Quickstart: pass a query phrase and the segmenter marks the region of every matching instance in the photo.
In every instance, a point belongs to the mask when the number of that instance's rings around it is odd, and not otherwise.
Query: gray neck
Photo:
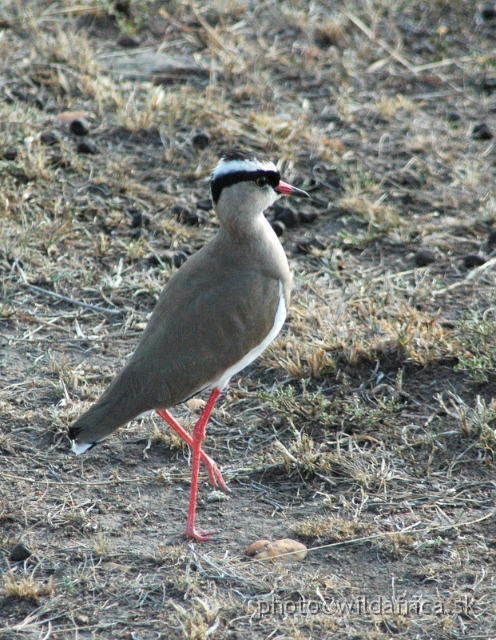
[[[270,225],[262,213],[277,200],[279,196],[271,187],[267,187],[259,189],[249,182],[239,182],[223,190],[219,199],[215,206],[215,210],[219,219],[222,228],[230,241],[237,242],[243,242],[249,238],[266,234],[275,235]]]

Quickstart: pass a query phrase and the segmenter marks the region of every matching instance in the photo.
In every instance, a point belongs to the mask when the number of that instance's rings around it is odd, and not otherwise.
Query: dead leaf
[[[290,539],[283,539],[272,542],[263,539],[255,542],[246,549],[246,554],[256,560],[269,559],[277,562],[286,563],[300,562],[304,560],[308,551],[305,545],[297,541]]]

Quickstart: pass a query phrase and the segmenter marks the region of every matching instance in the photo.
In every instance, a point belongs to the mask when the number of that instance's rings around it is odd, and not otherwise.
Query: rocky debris
[[[92,155],[99,153],[98,152],[97,146],[95,142],[91,140],[86,139],[80,141],[77,146],[76,150],[79,154],[83,154]]]
[[[21,562],[26,560],[32,555],[32,551],[27,548],[23,543],[19,543],[14,546],[10,552],[9,557],[9,562]]]
[[[209,146],[211,137],[209,133],[203,131],[199,131],[194,134],[191,139],[192,144],[194,148],[201,150],[205,149]]]
[[[482,265],[487,261],[482,255],[478,254],[467,254],[463,259],[463,263],[465,267],[469,269],[477,267]]]
[[[70,122],[69,126],[69,130],[71,134],[78,136],[85,136],[89,134],[90,128],[89,124],[87,120],[83,118],[75,118]]]
[[[431,251],[423,249],[421,249],[415,254],[414,258],[415,266],[418,267],[425,267],[435,262],[436,258],[435,254]]]

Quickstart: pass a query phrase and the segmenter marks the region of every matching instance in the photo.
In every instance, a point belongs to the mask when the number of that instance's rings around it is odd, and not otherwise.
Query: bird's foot
[[[200,542],[205,542],[211,540],[213,535],[217,532],[214,530],[198,530],[193,526],[187,525],[184,533],[185,537],[194,539]]]
[[[219,488],[226,492],[230,492],[229,488],[224,480],[220,471],[216,463],[208,456],[205,453],[202,457],[202,460],[205,465],[207,472],[209,480],[210,485],[214,487]]]

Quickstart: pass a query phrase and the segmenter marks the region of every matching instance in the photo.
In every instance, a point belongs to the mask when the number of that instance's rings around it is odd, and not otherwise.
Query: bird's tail
[[[137,402],[130,403],[129,398],[117,393],[110,387],[96,403],[77,420],[69,429],[68,435],[72,443],[73,453],[80,454],[89,449],[123,425],[147,411],[148,407],[140,407]]]

